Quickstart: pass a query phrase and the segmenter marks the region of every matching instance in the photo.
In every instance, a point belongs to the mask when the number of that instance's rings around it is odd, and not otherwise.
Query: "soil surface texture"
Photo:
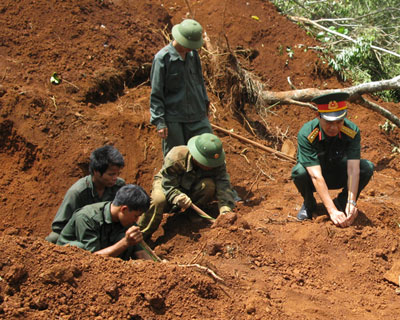
[[[227,166],[233,186],[243,200],[235,209],[238,219],[213,226],[206,220],[194,224],[186,214],[165,214],[162,225],[149,242],[154,251],[168,262],[132,261],[100,257],[77,248],[52,245],[44,240],[50,229],[52,220],[68,188],[78,179],[88,173],[89,156],[92,150],[106,144],[113,144],[122,152],[126,163],[121,175],[128,183],[138,183],[149,193],[153,177],[162,165],[161,142],[149,120],[149,72],[154,54],[169,42],[171,26],[191,16],[201,23],[210,40],[207,48],[200,50],[206,82],[213,112],[211,123],[279,151],[286,140],[297,146],[297,133],[302,124],[316,117],[314,110],[296,105],[278,105],[256,108],[237,87],[238,79],[226,76],[231,69],[221,63],[229,50],[235,53],[242,67],[263,83],[266,90],[277,91],[311,88],[328,89],[349,87],[353,84],[341,82],[320,58],[317,42],[284,16],[269,1],[206,0],[202,1],[124,0],[3,0],[0,4],[0,161],[4,167],[0,172],[0,319],[333,319],[397,319],[400,314],[400,297],[396,292],[399,287],[400,157],[393,149],[399,146],[399,129],[384,131],[385,118],[354,103],[349,104],[349,118],[360,127],[362,134],[362,157],[371,160],[376,166],[374,177],[358,199],[359,215],[351,228],[334,227],[321,203],[312,221],[298,222],[295,217],[303,201],[290,178],[293,163],[219,131],[214,131],[222,139],[227,156]],[[399,116],[399,105],[369,97]],[[61,79],[60,85],[53,85],[49,79],[55,71]],[[213,203],[205,211],[216,218],[217,206]]]

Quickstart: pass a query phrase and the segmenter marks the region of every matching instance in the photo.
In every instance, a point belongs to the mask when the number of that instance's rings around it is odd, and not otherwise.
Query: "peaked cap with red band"
[[[344,92],[339,92],[337,93],[332,93],[320,96],[313,99],[312,98],[312,102],[316,103],[318,108],[319,113],[322,118],[328,121],[333,121],[340,120],[345,118],[347,114],[347,108],[346,101],[349,97],[349,94]]]

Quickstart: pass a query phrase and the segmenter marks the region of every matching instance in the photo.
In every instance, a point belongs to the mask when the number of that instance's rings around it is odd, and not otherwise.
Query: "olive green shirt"
[[[58,245],[64,245],[69,244],[91,252],[95,252],[113,245],[124,237],[128,227],[124,227],[118,222],[113,222],[111,216],[110,207],[112,202],[101,202],[85,206],[75,212],[62,231],[57,242]]]
[[[225,164],[210,170],[204,170],[193,165],[192,158],[187,146],[178,146],[171,149],[171,150],[166,156],[164,160],[163,166],[160,171],[156,174],[155,178],[162,178],[162,188],[168,202],[172,203],[174,198],[181,193],[190,193],[191,188],[199,181],[204,178],[212,178],[216,186],[216,196],[219,208],[226,205],[232,209],[235,208],[233,191],[231,186],[229,174],[227,173]]]
[[[151,85],[150,108],[151,117],[150,122],[155,125],[160,129],[167,127],[166,122],[197,122],[207,117],[209,100],[206,92],[199,55],[195,49],[186,54],[184,61],[171,42],[157,53],[153,60],[150,76]]]
[[[112,201],[120,188],[125,185],[125,181],[122,178],[118,178],[116,184],[111,187],[106,187],[102,196],[100,198],[94,187],[91,174],[80,179],[71,186],[65,195],[62,203],[57,212],[52,224],[52,230],[57,233],[60,233],[71,217],[76,210],[85,206],[86,205],[104,201]]]
[[[333,137],[326,136],[322,129],[318,118],[316,118],[303,125],[298,134],[298,142],[297,161],[305,167],[319,165],[323,168],[333,168],[343,159],[360,159],[360,130],[355,124],[346,118],[343,127],[337,136]]]

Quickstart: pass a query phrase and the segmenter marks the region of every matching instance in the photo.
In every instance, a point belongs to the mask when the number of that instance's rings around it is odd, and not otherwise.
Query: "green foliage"
[[[355,84],[392,78],[400,74],[400,57],[371,48],[373,46],[385,49],[400,54],[400,15],[399,0],[339,0],[335,1],[325,0],[318,1],[294,0],[271,0],[283,14],[303,17],[313,20],[330,31],[322,30],[304,24],[308,34],[313,36],[321,42],[321,49],[327,62],[344,80],[351,79]],[[379,94],[385,100],[400,101],[400,91],[391,90]],[[347,36],[348,38],[337,36],[334,32]]]
[[[390,121],[386,119],[385,123],[383,125],[379,125],[380,129],[387,133],[389,133],[393,131],[394,131],[397,126]]]
[[[392,145],[392,149],[391,153],[394,154],[400,154],[400,147],[393,144]]]

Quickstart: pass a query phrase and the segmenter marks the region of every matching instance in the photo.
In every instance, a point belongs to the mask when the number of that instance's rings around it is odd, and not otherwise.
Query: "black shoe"
[[[312,209],[308,209],[303,202],[302,206],[297,215],[297,219],[301,221],[303,220],[312,219]]]

